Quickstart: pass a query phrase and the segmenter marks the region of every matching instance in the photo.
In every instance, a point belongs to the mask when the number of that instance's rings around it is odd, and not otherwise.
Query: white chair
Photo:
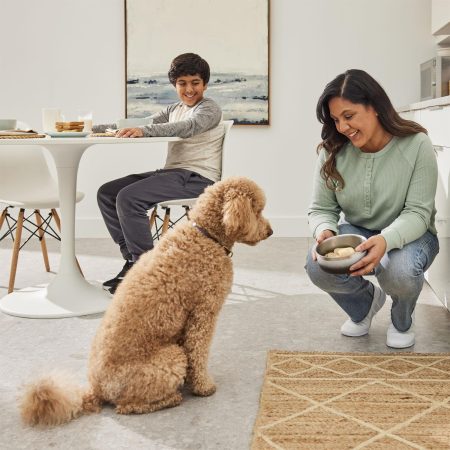
[[[51,225],[52,217],[59,231],[61,226],[59,217],[56,209],[59,205],[58,186],[50,171],[41,146],[27,145],[0,145],[0,203],[7,205],[0,215],[0,241],[10,236],[14,241],[9,280],[8,293],[12,292],[14,287],[19,251],[35,235],[40,241],[46,271],[50,272],[45,236],[46,234],[60,240],[59,236]],[[21,243],[23,227],[31,234],[25,242]],[[10,215],[9,208],[19,208],[17,219]],[[41,214],[40,209],[48,209],[51,210],[45,219]],[[76,201],[80,201],[85,195],[81,192],[77,192]],[[8,230],[2,236],[1,229],[5,222]],[[28,215],[24,214],[26,210],[32,210]],[[31,219],[35,216],[35,222]]]
[[[189,211],[194,205],[197,199],[198,198],[189,198],[185,199],[177,199],[161,202],[155,205],[150,215],[150,231],[155,225],[155,231],[152,239],[159,239],[159,237],[166,233],[168,229],[173,227],[177,222],[188,216]],[[224,128],[224,135],[222,143],[221,166],[221,180],[226,172],[224,169],[225,165],[225,157],[227,140],[229,132],[233,124],[233,120],[222,121]],[[173,221],[170,216],[171,212],[171,207],[180,207],[184,208],[184,212],[177,220]],[[158,214],[158,207],[161,207],[165,211],[163,219]]]

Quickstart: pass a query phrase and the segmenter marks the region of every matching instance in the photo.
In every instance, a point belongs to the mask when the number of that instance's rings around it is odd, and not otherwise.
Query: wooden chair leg
[[[42,219],[40,214],[40,210],[35,210],[36,223],[39,227],[38,231],[41,247],[41,249],[44,261],[44,264],[47,272],[50,272],[50,266],[48,256],[47,248],[45,238],[45,233],[43,229],[42,228]]]
[[[8,294],[13,292],[15,281],[19,252],[21,244],[21,238],[24,219],[24,209],[20,209],[17,220],[15,238],[14,242],[10,273],[8,289]]]
[[[150,232],[155,224],[157,212],[157,207],[155,206],[152,211],[151,216],[149,222]]]
[[[168,208],[165,208],[165,212],[162,229],[162,235],[164,235],[167,231],[169,227],[170,221],[170,208],[166,207]]]
[[[0,231],[1,229],[7,214],[8,207],[6,207],[2,212],[1,216],[0,217]]]
[[[61,233],[61,224],[59,216],[56,210],[57,209],[51,209],[51,212],[58,229]]]
[[[59,231],[61,232],[61,222],[58,214],[56,210],[57,209],[51,209],[51,212],[56,224]],[[82,270],[78,261],[76,257],[76,263],[81,274],[84,277]]]

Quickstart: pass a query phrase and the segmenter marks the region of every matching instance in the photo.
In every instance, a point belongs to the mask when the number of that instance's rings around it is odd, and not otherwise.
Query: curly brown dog
[[[92,346],[88,374],[90,386],[84,389],[68,383],[64,377],[48,376],[28,386],[21,400],[21,412],[24,422],[29,425],[54,425],[66,422],[84,412],[99,412],[103,403],[115,404],[117,414],[146,413],[181,404],[182,397],[180,390],[185,381],[195,395],[208,396],[215,392],[216,386],[207,371],[208,354],[218,314],[231,288],[232,282],[231,248],[235,242],[253,245],[273,234],[270,224],[261,214],[266,201],[262,191],[252,180],[236,177],[219,182],[205,190],[190,213],[190,220],[178,225],[164,236],[156,247],[142,256],[129,272],[119,287],[103,319]]]

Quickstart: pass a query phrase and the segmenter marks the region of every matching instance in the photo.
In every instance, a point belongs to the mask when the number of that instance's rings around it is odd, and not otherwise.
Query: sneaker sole
[[[391,348],[396,349],[400,349],[409,348],[415,345],[415,342],[412,343],[408,345],[404,345],[402,346],[390,344],[387,342],[386,341],[386,345]]]
[[[341,334],[344,336],[349,337],[360,337],[365,336],[369,334],[369,331],[364,332],[362,333],[354,334],[350,333],[346,333],[341,330]]]

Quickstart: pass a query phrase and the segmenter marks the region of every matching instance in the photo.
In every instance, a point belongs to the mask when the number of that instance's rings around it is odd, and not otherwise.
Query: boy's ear
[[[223,207],[223,221],[226,233],[230,235],[241,234],[245,234],[245,231],[252,219],[253,212],[251,199],[247,196],[236,192],[237,195],[231,196],[225,200]]]

